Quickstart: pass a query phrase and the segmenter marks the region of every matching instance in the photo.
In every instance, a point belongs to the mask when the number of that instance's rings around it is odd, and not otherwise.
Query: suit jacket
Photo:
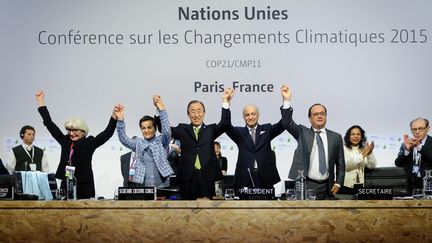
[[[218,158],[218,161],[220,166],[221,172],[222,170],[227,171],[227,165],[228,167],[227,163],[228,165],[227,158],[222,156]]]
[[[291,168],[288,177],[291,179],[295,179],[298,174],[298,170],[303,170],[306,177],[308,176],[310,161],[310,155],[312,150],[315,133],[313,129],[295,123],[292,118],[293,109],[289,108],[287,113],[284,114],[288,116],[283,119],[284,125],[289,133],[297,140],[298,145],[295,151]],[[343,186],[345,170],[345,164],[342,137],[341,135],[333,131],[326,129],[328,146],[328,159],[329,185],[330,190],[334,182],[338,183],[339,185]],[[335,174],[335,165],[336,167],[336,177]]]
[[[250,176],[248,171],[248,167],[252,171],[255,160],[257,163],[259,172],[262,182],[267,186],[272,186],[280,181],[280,177],[276,165],[275,157],[271,148],[271,143],[272,139],[281,134],[285,130],[282,123],[282,119],[276,124],[259,124],[256,129],[256,138],[254,143],[251,137],[249,129],[247,126],[243,127],[233,127],[230,123],[226,133],[237,145],[239,150],[235,172],[234,183],[235,187],[243,187],[248,185],[250,181]],[[287,112],[287,109],[281,109],[282,113]]]
[[[92,166],[92,157],[96,149],[102,145],[111,138],[116,128],[116,120],[110,117],[106,129],[95,136],[87,136],[73,143],[74,152],[72,156],[72,165],[75,166],[75,171],[74,175],[77,180],[77,198],[80,199],[95,197],[95,190]],[[38,108],[39,113],[43,119],[43,122],[52,136],[61,146],[61,152],[59,164],[56,173],[56,178],[62,180],[61,188],[65,188],[66,184],[65,168],[69,159],[70,149],[72,141],[67,134],[63,134],[59,127],[53,122],[46,106],[43,106]]]
[[[413,151],[411,151],[406,157],[404,153],[405,149],[405,145],[402,143],[399,154],[395,161],[395,165],[398,167],[404,167],[407,177],[407,182],[410,189],[412,189],[411,180],[408,179],[413,176],[412,172],[414,164],[413,157]],[[425,175],[425,170],[432,170],[432,137],[428,135],[427,136],[425,143],[422,148],[419,152],[421,155],[420,172],[422,179]]]
[[[5,167],[1,159],[0,160],[0,175],[9,175],[9,173],[7,169]]]
[[[128,152],[128,153],[121,155],[120,159],[121,163],[121,171],[123,178],[123,186],[126,187],[128,186],[130,163],[131,156],[132,152]]]
[[[225,132],[227,124],[229,124],[230,118],[230,109],[222,109],[221,121],[217,124],[209,124],[211,125],[202,124],[198,134],[198,142],[196,139],[192,124],[180,124],[176,127],[171,127],[172,134],[172,138],[179,140],[181,145],[181,152],[180,161],[177,172],[177,179],[181,182],[189,181],[192,177],[195,168],[194,167],[196,156],[199,155],[201,166],[201,170],[204,178],[209,181],[213,181],[220,180],[222,177],[221,170],[215,153],[213,144],[215,139]]]

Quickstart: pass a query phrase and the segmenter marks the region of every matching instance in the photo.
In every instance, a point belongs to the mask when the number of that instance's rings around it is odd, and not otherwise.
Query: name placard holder
[[[253,188],[243,187],[245,188],[238,189],[237,192],[240,200],[274,200],[275,198],[275,193],[273,188],[269,189],[270,188]]]
[[[366,187],[362,188],[358,188],[358,199],[361,200],[392,200],[393,198],[393,188],[389,187]]]
[[[12,185],[0,185],[0,199],[3,200],[14,200],[14,186]]]
[[[157,190],[153,187],[119,187],[118,190],[118,200],[155,200],[155,194],[156,196],[155,190]]]

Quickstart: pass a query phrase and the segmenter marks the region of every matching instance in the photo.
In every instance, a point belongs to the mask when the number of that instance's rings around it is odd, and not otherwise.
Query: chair
[[[404,168],[398,167],[379,167],[374,169],[365,169],[365,187],[389,187],[393,188],[393,196],[405,196],[409,195],[407,185],[406,177]]]

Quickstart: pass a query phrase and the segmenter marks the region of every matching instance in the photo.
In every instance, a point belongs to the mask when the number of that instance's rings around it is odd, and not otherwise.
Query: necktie
[[[250,134],[252,139],[255,145],[256,139],[256,129],[252,128],[251,130],[250,128]],[[257,162],[255,159],[253,167],[255,169],[259,168],[258,167]]]
[[[413,151],[414,159],[413,172],[412,172],[415,176],[420,177],[421,177],[420,168],[421,159],[421,155],[415,147]]]
[[[255,144],[256,140],[256,131],[253,127],[251,130],[250,128],[250,134],[252,139]]]
[[[325,154],[324,147],[322,139],[319,134],[320,134],[321,131],[316,131],[316,139],[318,147],[319,165],[319,172],[323,175],[325,174],[327,170]]]
[[[199,170],[201,169],[201,165],[198,153],[197,155],[194,166],[195,166],[196,169]],[[197,142],[198,140],[199,127],[194,127],[194,131]]]

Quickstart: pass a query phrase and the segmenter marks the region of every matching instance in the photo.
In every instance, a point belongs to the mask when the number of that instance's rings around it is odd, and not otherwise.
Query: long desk
[[[409,242],[432,242],[432,201],[416,200],[372,201],[213,201],[208,200],[190,201],[117,201],[109,200],[103,201],[84,200],[75,202],[67,201],[0,201],[0,241],[13,242],[33,241],[42,242],[80,241],[91,242],[186,242],[195,241],[226,242],[247,242],[251,241],[282,242]]]

